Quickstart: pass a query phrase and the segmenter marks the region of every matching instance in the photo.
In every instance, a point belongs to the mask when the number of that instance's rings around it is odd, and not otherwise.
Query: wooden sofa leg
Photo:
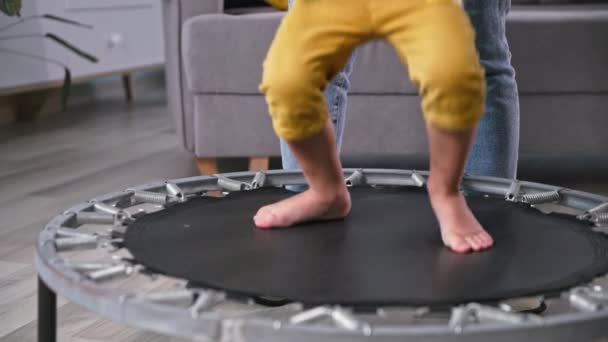
[[[249,160],[249,171],[263,171],[268,170],[269,166],[269,157],[251,157]]]
[[[210,175],[217,174],[218,172],[217,159],[215,158],[198,158],[196,159],[198,168],[201,175]]]

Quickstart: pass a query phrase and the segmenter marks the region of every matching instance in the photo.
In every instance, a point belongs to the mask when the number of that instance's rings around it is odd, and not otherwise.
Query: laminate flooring
[[[120,93],[75,104],[66,112],[32,122],[0,127],[0,342],[36,341],[37,289],[36,272],[33,264],[35,239],[42,227],[51,217],[72,205],[102,194],[151,181],[197,175],[197,169],[192,156],[179,147],[171,116],[167,112],[163,88],[146,89],[131,106],[126,104]],[[59,342],[135,341],[142,342],[183,341],[177,339],[140,331],[105,319],[59,297],[58,302]],[[114,80],[114,86],[120,88],[119,80]]]

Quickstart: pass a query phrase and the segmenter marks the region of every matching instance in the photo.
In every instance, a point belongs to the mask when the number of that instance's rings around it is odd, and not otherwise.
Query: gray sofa
[[[179,136],[184,147],[200,160],[201,172],[213,172],[215,157],[266,157],[279,155],[278,141],[273,132],[264,101],[257,89],[261,76],[261,63],[283,14],[266,7],[233,8],[222,0],[164,0],[168,93],[170,110],[174,116]],[[508,33],[520,91],[521,111],[521,155],[567,156],[586,155],[608,158],[608,26],[608,4],[546,4],[567,2],[563,0],[520,0],[524,5],[514,5],[508,20]],[[408,80],[407,72],[390,47],[380,42],[373,42],[360,49],[352,79],[343,151],[343,155],[425,155],[426,141],[417,92]],[[258,167],[264,167],[264,159],[257,159]]]

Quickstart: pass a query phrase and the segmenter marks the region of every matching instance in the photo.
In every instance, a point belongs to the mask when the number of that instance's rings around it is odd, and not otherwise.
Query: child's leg
[[[484,76],[474,44],[474,35],[470,22],[463,9],[453,0],[413,0],[409,1],[381,2],[374,6],[375,25],[380,35],[388,39],[408,65],[411,78],[419,87],[429,140],[431,164],[428,188],[431,203],[439,222],[444,243],[457,252],[477,251],[490,247],[493,241],[475,218],[458,190],[466,160],[478,121],[483,114],[484,92]]]
[[[350,211],[350,197],[345,187],[341,166],[338,158],[334,134],[322,93],[329,80],[343,68],[355,46],[368,38],[369,24],[365,27],[367,19],[364,0],[334,1],[298,1],[281,24],[264,65],[264,74],[261,89],[265,94],[275,130],[280,137],[288,143],[309,183],[309,190],[278,203],[267,206],[259,210],[254,219],[257,226],[264,228],[289,226],[299,222],[316,219],[330,219],[344,217]],[[351,23],[360,23],[363,27]]]
[[[350,197],[348,191],[344,185],[344,179],[336,148],[334,133],[331,122],[328,120],[320,133],[306,139],[289,143],[289,147],[297,159],[309,183],[309,190],[291,197],[283,201],[261,208],[254,218],[255,225],[261,228],[284,227],[290,226],[296,223],[313,219],[320,219],[325,220],[343,218],[349,213],[351,206]]]
[[[457,132],[444,131],[427,122],[427,130],[429,139],[431,171],[428,187],[429,194],[433,208],[440,224],[443,242],[455,252],[463,253],[471,250],[478,251],[490,247],[493,243],[491,236],[484,230],[475,218],[468,207],[464,197],[459,191],[458,186],[461,179],[465,161],[473,139],[474,133],[473,129]]]
[[[341,148],[341,144],[345,126],[346,113],[347,107],[348,91],[350,84],[349,79],[356,53],[356,51],[350,58],[345,66],[329,83],[324,93],[325,102],[327,106],[327,110],[335,132],[335,136],[338,154]],[[283,170],[297,170],[301,169],[297,162],[296,158],[286,141],[280,140],[280,146]],[[307,186],[301,185],[287,186],[288,190],[299,192],[306,190]]]
[[[344,128],[348,91],[350,84],[349,78],[352,70],[356,53],[353,53],[343,69],[331,79],[324,92],[324,96],[327,107],[327,110],[335,132],[337,149],[339,154]],[[283,170],[296,170],[300,169],[295,156],[289,147],[289,145],[286,141],[281,139],[280,146]],[[288,189],[297,192],[301,192],[306,190],[307,186],[289,186]],[[293,7],[296,0],[288,0],[289,10]]]

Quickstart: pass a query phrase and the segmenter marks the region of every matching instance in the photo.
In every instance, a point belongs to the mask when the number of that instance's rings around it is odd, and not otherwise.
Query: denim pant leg
[[[325,100],[330,118],[333,124],[335,132],[338,151],[340,150],[345,123],[345,118],[347,106],[347,95],[350,84],[349,78],[352,70],[356,53],[353,53],[342,71],[333,78],[329,83],[325,91]],[[283,170],[296,170],[300,169],[296,159],[285,141],[281,140],[280,143]],[[302,191],[307,188],[304,186],[289,186],[288,189],[294,191]],[[289,0],[290,8],[295,0]]]
[[[482,64],[485,69],[487,90],[486,112],[479,124],[477,136],[473,144],[472,150],[465,168],[465,172],[470,175],[516,178],[518,158],[520,117],[517,85],[515,79],[515,72],[511,64],[511,56],[505,30],[506,17],[510,8],[511,0],[465,0],[464,5],[476,32],[476,43]]]

